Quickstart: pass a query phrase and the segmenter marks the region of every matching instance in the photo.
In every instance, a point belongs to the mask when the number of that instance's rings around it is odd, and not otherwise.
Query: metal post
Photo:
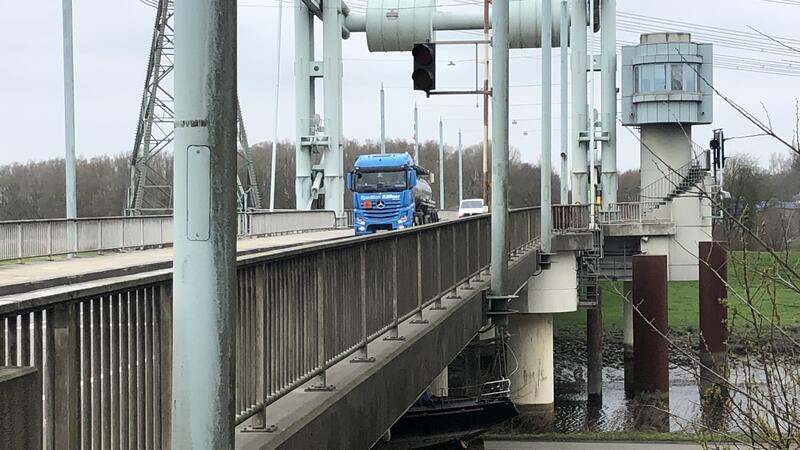
[[[462,136],[462,132],[459,128],[458,137],[458,165],[459,199],[459,206],[464,197],[463,194],[463,157]]]
[[[323,162],[325,193],[325,209],[333,210],[338,218],[343,216],[344,186],[343,167],[342,130],[343,101],[342,92],[342,34],[343,16],[341,10],[343,2],[328,2],[323,4],[323,56],[324,74],[323,79],[324,101],[325,133],[328,138],[328,149]]]
[[[278,18],[276,44],[276,62],[275,66],[276,76],[274,116],[274,132],[272,145],[270,183],[270,203],[269,205],[270,211],[274,211],[275,203],[276,155],[278,147],[279,100],[280,90],[281,56],[282,19],[283,13],[283,2],[278,2]],[[247,201],[247,195],[243,198]],[[248,209],[244,207],[244,212]]]
[[[385,93],[383,84],[381,84],[380,96],[381,132],[381,143],[380,141],[381,149],[381,154],[386,154],[386,147],[385,142],[386,138],[385,129]]]
[[[597,215],[596,208],[596,188],[597,184],[595,126],[595,109],[594,105],[595,71],[594,44],[589,47],[588,66],[589,71],[588,82],[589,86],[588,91],[588,122],[586,126],[588,133],[588,139],[589,145],[588,149],[589,161],[589,191],[590,227],[594,228]],[[595,0],[589,0],[589,32],[593,42],[595,31]]]
[[[295,78],[296,133],[295,140],[296,182],[295,181],[296,199],[295,207],[299,210],[307,209],[311,196],[312,182],[311,178],[312,164],[310,152],[301,145],[301,137],[311,134],[312,120],[315,111],[314,100],[314,81],[310,74],[311,70],[311,63],[314,59],[314,37],[313,16],[304,2],[296,2],[294,7]]]
[[[438,182],[439,186],[439,200],[440,210],[445,210],[445,200],[444,181],[445,183],[444,174],[444,153],[443,130],[443,122],[440,116],[439,127],[439,178]]]
[[[235,254],[236,246],[236,187],[237,153],[229,151],[237,144],[237,118],[236,97],[230,93],[236,91],[236,34],[237,12],[235,3],[216,0],[175,0],[175,132],[174,173],[175,187],[174,254],[175,258],[173,288],[174,308],[172,418],[172,448],[233,448],[234,444],[234,349],[232,327],[236,290]]]
[[[541,217],[540,221],[541,251],[546,254],[551,252],[552,207],[551,182],[552,164],[551,160],[552,144],[551,134],[552,128],[552,1],[546,0],[541,3],[542,7],[541,25],[542,75],[541,128],[541,150],[540,173],[541,195]]]
[[[492,213],[491,218],[491,291],[494,296],[506,295],[506,285],[508,255],[507,228],[508,213],[507,202],[508,168],[508,110],[509,98],[508,94],[509,76],[508,68],[509,54],[509,0],[499,0],[494,3],[492,18],[492,28],[494,33],[492,45],[493,87],[492,105],[493,109],[492,181],[491,198]]]
[[[484,69],[483,92],[483,118],[482,167],[483,171],[482,188],[482,197],[486,206],[490,203],[489,197],[491,184],[489,176],[489,96],[490,54],[490,47],[489,28],[490,24],[489,11],[489,4],[490,0],[484,0],[483,21],[483,40],[488,43],[484,45],[484,59],[483,63]]]
[[[568,92],[569,74],[568,36],[569,30],[569,8],[567,0],[562,0],[561,5],[560,48],[560,60],[561,64],[560,75],[561,101],[560,111],[561,127],[560,180],[560,204],[569,204],[569,186],[568,182],[569,174],[568,164],[569,144],[569,118],[568,114],[569,108],[568,104],[569,100]]]
[[[601,84],[602,98],[601,96],[602,129],[608,140],[604,143],[601,160],[602,174],[601,180],[603,204],[603,209],[608,210],[608,205],[617,203],[618,177],[617,170],[616,127],[617,105],[616,79],[617,65],[616,38],[616,0],[604,0],[601,4],[601,71],[602,77]]]
[[[669,406],[668,341],[662,337],[668,332],[667,301],[667,257],[663,255],[637,255],[633,258],[633,282],[632,301],[634,309],[634,390],[637,401],[642,406],[636,415],[636,424],[652,427],[659,431],[669,431]]]
[[[571,41],[572,103],[573,144],[572,161],[572,203],[587,204],[588,175],[587,170],[587,143],[581,139],[582,133],[586,132],[587,114],[587,77],[586,66],[587,51],[586,47],[587,33],[586,0],[572,0],[571,17]]]
[[[74,72],[72,0],[62,0],[63,62],[64,102],[65,113],[64,117],[65,125],[65,198],[66,218],[71,221],[77,218],[77,210],[75,144]],[[77,237],[75,227],[67,226],[69,257],[74,257],[74,243]]]
[[[727,325],[728,313],[726,302],[727,296],[727,243],[716,241],[699,243],[699,316],[700,338],[699,344],[700,352],[700,393],[702,398],[701,409],[707,426],[718,427],[724,424],[724,403],[728,397],[727,381],[728,371],[727,355],[728,329]]]
[[[398,250],[399,240],[395,237],[392,243],[392,309],[393,319],[392,328],[390,328],[388,336],[383,339],[389,341],[395,340],[400,341],[405,340],[405,336],[400,336],[398,328],[399,322],[399,317],[398,302],[399,298],[398,273]]]
[[[414,109],[414,160],[415,164],[420,164],[419,157],[419,142],[418,119],[418,108],[415,102]]]

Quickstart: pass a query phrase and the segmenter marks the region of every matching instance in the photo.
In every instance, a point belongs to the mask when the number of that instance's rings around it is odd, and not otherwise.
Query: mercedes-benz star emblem
[[[381,199],[376,205],[378,209],[383,209],[385,206],[384,202]]]

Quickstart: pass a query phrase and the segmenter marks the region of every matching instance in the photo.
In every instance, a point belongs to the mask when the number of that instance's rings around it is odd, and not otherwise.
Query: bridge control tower
[[[710,201],[701,195],[711,190],[710,163],[709,154],[692,141],[692,125],[712,124],[713,116],[712,65],[713,53],[711,44],[692,43],[689,33],[655,33],[642,35],[639,45],[622,47],[622,123],[627,126],[638,127],[640,131],[641,187],[639,202],[632,204],[618,204],[607,214],[610,222],[637,222],[635,230],[628,227],[626,234],[630,237],[639,234],[641,252],[668,255],[670,280],[698,280],[698,259],[693,253],[699,242],[711,238],[712,213]]]

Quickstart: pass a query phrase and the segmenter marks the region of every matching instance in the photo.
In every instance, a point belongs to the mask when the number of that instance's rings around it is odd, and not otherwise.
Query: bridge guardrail
[[[599,213],[599,219],[600,223],[611,224],[638,223],[668,221],[672,221],[671,209],[669,206],[661,208],[664,203],[654,202],[624,202],[609,204],[607,211],[603,211]]]
[[[349,357],[368,357],[368,344],[386,331],[396,335],[398,323],[412,317],[423,319],[422,310],[488,268],[490,259],[490,215],[482,215],[389,233],[313,244],[240,257],[237,263],[238,292],[234,327],[236,423],[252,418],[255,425],[265,423],[264,408],[294,389],[311,380],[324,386],[326,369]],[[0,302],[0,365],[36,366],[43,388],[44,404],[42,425],[45,449],[57,443],[70,448],[89,447],[96,443],[109,448],[167,448],[170,430],[172,322],[171,269],[164,269],[48,292],[15,295],[11,301]],[[529,244],[538,234],[537,207],[509,212],[509,225],[516,227],[510,249]]]
[[[8,260],[38,257],[49,257],[71,253],[103,251],[171,245],[172,241],[173,220],[171,216],[137,216],[131,217],[83,218],[72,220],[62,219],[12,221],[0,221],[0,260]],[[267,212],[258,211],[239,214],[239,236],[260,236],[304,230],[319,230],[335,228],[335,214],[331,211],[281,211]],[[76,237],[70,246],[70,234]]]

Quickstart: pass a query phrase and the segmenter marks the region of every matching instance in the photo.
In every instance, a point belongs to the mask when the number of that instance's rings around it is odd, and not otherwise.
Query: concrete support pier
[[[634,313],[632,302],[632,281],[623,281],[623,288],[624,300],[623,307],[623,351],[624,373],[624,389],[626,398],[632,398],[634,390],[633,386],[634,368],[633,370],[634,352],[634,333],[633,329]]]
[[[511,386],[511,397],[524,417],[525,431],[538,431],[551,429],[553,424],[554,410],[553,331],[553,314],[517,314],[510,317],[509,329],[510,333],[509,346],[513,352],[509,359]]]
[[[668,333],[667,282],[667,257],[663,255],[638,255],[633,257],[633,287],[632,294],[634,313],[634,392],[635,396],[634,425],[636,429],[664,432],[669,432],[669,383],[668,360],[668,343],[664,336]]]
[[[699,314],[700,383],[701,407],[703,419],[706,425],[712,428],[718,428],[724,425],[724,412],[728,395],[727,383],[728,373],[727,353],[728,331],[727,321],[728,315],[726,302],[727,296],[727,243],[716,241],[699,242]]]

